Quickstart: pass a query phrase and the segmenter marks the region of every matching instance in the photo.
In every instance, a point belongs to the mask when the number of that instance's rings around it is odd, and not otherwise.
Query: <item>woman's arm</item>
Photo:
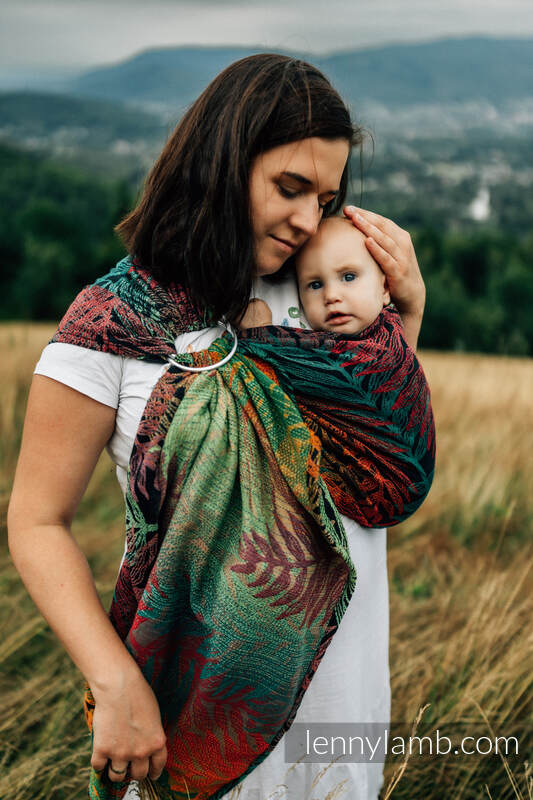
[[[71,522],[102,450],[113,433],[116,410],[47,377],[35,375],[31,386],[20,454],[8,514],[9,549],[14,562],[32,598],[90,685],[96,704],[93,721],[94,742],[91,764],[97,770],[104,769],[109,758],[117,770],[131,761],[131,778],[159,777],[166,760],[165,737],[155,696],[113,627],[101,603],[86,559],[70,533]]]
[[[391,297],[402,319],[405,338],[414,351],[416,348],[423,317],[426,294],[424,282],[419,267],[410,235],[389,219],[370,211],[352,206],[346,206],[344,210],[345,216],[352,220],[353,224],[367,236],[365,243],[369,251],[381,267],[386,276]]]

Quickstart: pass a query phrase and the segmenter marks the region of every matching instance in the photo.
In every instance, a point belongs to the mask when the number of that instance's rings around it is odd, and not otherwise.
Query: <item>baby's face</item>
[[[300,298],[308,321],[313,329],[347,333],[357,333],[372,323],[390,300],[383,273],[364,245],[365,236],[349,221],[338,218],[329,218],[321,224],[318,232],[297,255],[296,265]]]

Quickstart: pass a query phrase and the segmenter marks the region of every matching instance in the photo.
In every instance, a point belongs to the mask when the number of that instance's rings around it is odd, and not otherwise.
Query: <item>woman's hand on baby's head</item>
[[[252,299],[249,304],[247,309],[242,319],[239,324],[239,329],[244,329],[268,325],[272,325],[272,313],[267,303],[260,299]]]
[[[410,235],[391,220],[373,212],[353,206],[345,206],[344,215],[367,237],[364,243],[385,274],[392,299],[400,313],[418,313],[422,316],[425,303],[425,288]]]
[[[404,328],[404,336],[412,348],[416,350],[425,304],[426,290],[410,235],[391,220],[373,212],[353,206],[345,206],[344,215],[366,236],[365,243],[366,247],[385,274],[391,298],[400,314]]]

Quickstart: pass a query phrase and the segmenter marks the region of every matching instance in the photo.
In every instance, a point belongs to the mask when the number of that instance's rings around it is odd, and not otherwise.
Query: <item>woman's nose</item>
[[[320,209],[316,200],[306,198],[305,202],[300,203],[298,208],[294,210],[290,221],[292,226],[302,231],[308,236],[313,236],[317,231],[321,216]]]

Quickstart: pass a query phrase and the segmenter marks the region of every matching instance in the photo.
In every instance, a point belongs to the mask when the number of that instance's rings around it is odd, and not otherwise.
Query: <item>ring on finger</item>
[[[128,769],[128,765],[127,765],[122,769],[117,769],[113,766],[112,762],[108,768],[108,772],[112,772],[117,775],[125,775]]]

